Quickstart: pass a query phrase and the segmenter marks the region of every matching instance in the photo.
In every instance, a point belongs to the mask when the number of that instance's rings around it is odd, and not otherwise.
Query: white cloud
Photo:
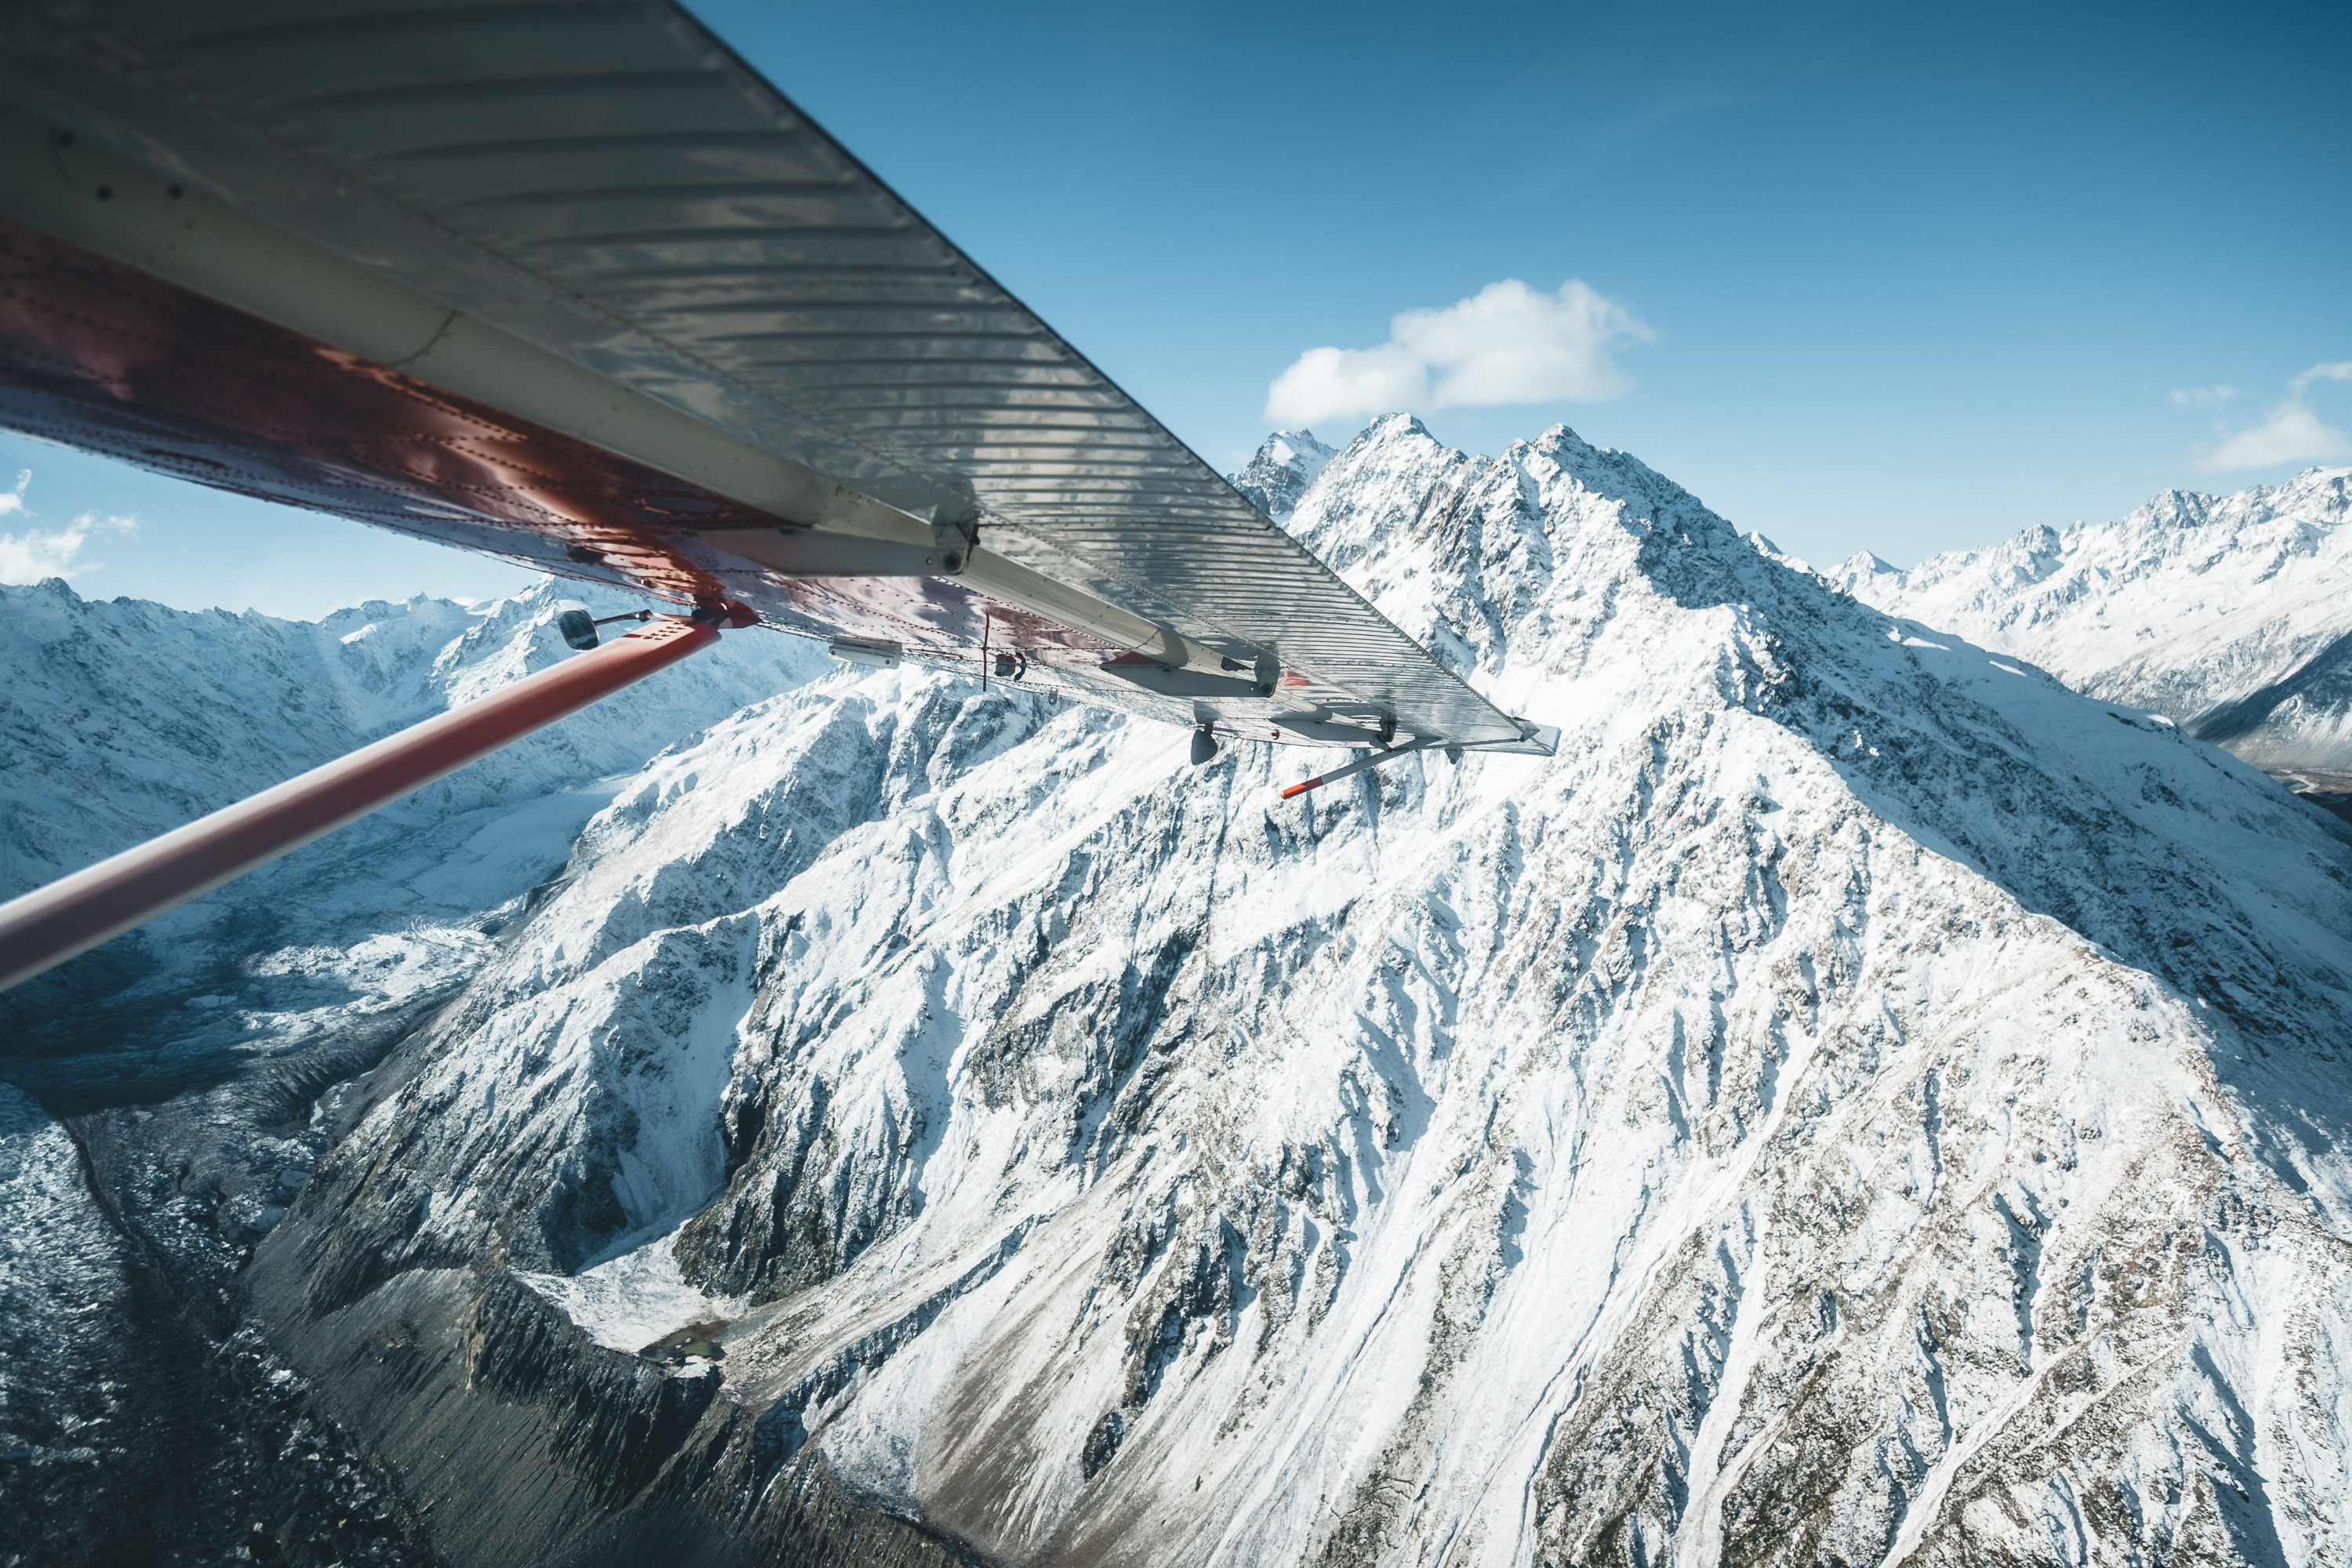
[[[1597,403],[1623,395],[1631,386],[1611,355],[1625,342],[1654,341],[1654,334],[1635,315],[1575,279],[1552,294],[1538,292],[1517,279],[1503,279],[1447,308],[1407,310],[1392,319],[1390,342],[1367,349],[1315,348],[1303,354],[1270,384],[1265,416],[1277,426],[1295,428],[1321,421],[1395,410],[1497,405],[1564,400]]]
[[[2352,457],[2352,438],[2324,422],[2304,397],[2313,381],[2352,381],[2352,360],[2316,364],[2292,379],[2290,396],[2271,407],[2261,423],[2234,432],[2222,431],[2222,440],[2197,448],[2200,467],[2210,472],[2253,469]]]
[[[2169,399],[2175,405],[2183,407],[2217,406],[2243,395],[2241,389],[2224,384],[2210,387],[2174,389],[2169,395]]]
[[[2269,468],[2301,462],[2316,462],[2352,455],[2352,444],[2342,432],[2325,424],[2309,406],[2292,397],[2273,407],[2262,424],[2231,433],[2220,442],[2199,448],[2200,466],[2207,471],[2217,472]]]
[[[2294,392],[2300,396],[2314,380],[2352,381],[2352,360],[2320,363],[2314,366],[2294,378],[2292,384]]]
[[[80,552],[94,536],[135,531],[136,520],[121,516],[100,518],[94,513],[84,513],[62,529],[47,530],[31,526],[19,532],[0,532],[0,583],[19,584],[37,582],[51,577],[70,578],[98,568],[102,563],[80,561]],[[29,521],[35,517],[25,500],[31,474],[21,471],[12,491],[0,491],[0,517],[21,515]]]
[[[1305,353],[1270,384],[1265,416],[1279,427],[1303,427],[1319,422],[1384,411],[1429,406],[1427,365],[1392,342],[1360,351],[1321,346]]]

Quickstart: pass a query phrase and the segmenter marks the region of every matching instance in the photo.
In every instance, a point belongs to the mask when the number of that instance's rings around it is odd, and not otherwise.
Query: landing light
[[[592,617],[587,608],[577,601],[558,601],[555,625],[566,644],[576,650],[588,651],[599,646],[599,626],[623,621],[646,622],[655,618],[652,611],[635,611],[603,617]]]
[[[575,649],[583,651],[595,648],[600,640],[594,621],[585,605],[574,601],[559,601],[555,621],[556,627],[567,645]]]

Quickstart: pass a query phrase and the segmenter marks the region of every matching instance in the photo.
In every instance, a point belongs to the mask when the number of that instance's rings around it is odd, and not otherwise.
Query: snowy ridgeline
[[[310,1281],[298,1337],[330,1380],[339,1325],[509,1268],[619,1357],[667,1339],[705,1391],[717,1334],[724,1379],[666,1485],[691,1493],[716,1447],[753,1443],[759,1476],[810,1466],[1004,1561],[1187,1563],[2342,1562],[2352,1550],[2352,846],[2334,820],[2144,709],[2078,696],[2032,666],[1867,607],[1759,553],[1671,481],[1563,430],[1480,459],[1393,417],[1337,453],[1286,437],[1244,476],[1320,554],[1509,710],[1564,727],[1558,758],[1414,759],[1288,805],[1272,795],[1318,758],[1238,746],[1196,773],[1171,731],[916,669],[832,676],[744,710],[614,785],[572,847],[568,875],[509,923],[263,1248]],[[749,1499],[700,1495],[709,1520],[741,1518]]]
[[[1937,555],[1905,572],[1861,553],[1824,574],[1863,602],[2031,659],[2087,693],[2152,709],[2263,768],[2343,792],[2352,780],[2352,469],[2311,469],[2284,485],[2255,488],[2227,497],[2168,491],[2119,521],[2032,530],[1988,548]]]

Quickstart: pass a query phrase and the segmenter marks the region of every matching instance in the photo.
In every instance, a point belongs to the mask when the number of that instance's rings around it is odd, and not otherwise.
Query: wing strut
[[[0,906],[0,990],[6,989],[339,827],[531,732],[718,642],[725,611],[704,611],[690,619],[664,616],[653,625],[415,726]]]
[[[1279,798],[1286,800],[1407,754],[1445,747],[1458,761],[1461,749],[1441,739],[1427,738],[1374,752],[1323,773],[1282,789]]]

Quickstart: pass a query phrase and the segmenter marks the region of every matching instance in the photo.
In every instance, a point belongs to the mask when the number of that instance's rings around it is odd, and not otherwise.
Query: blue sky
[[[2116,516],[2168,486],[2231,490],[2352,453],[2352,13],[2347,7],[1638,5],[1511,7],[794,5],[704,0],[697,13],[1207,458],[1231,468],[1266,429],[1269,391],[1333,439],[1361,424],[1347,399],[1395,392],[1451,442],[1486,452],[1559,421],[1643,458],[1734,521],[1818,562],[1867,548],[1900,563],[2041,523]],[[33,472],[11,538],[55,537],[93,514],[68,559],[79,591],[309,614],[365,596],[497,592],[511,576],[453,552],[200,491],[2,437],[0,468]],[[0,548],[0,574],[21,574],[33,554]]]

